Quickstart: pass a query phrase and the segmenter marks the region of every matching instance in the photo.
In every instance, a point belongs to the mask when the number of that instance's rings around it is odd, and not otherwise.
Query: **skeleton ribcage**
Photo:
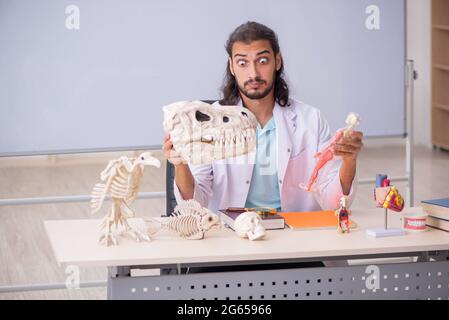
[[[200,228],[200,216],[196,215],[181,215],[179,216],[175,216],[169,219],[171,220],[166,224],[167,228],[178,233],[181,237],[190,237],[199,233],[202,233],[202,230]]]
[[[132,202],[137,194],[140,180],[138,176],[129,173],[125,174],[121,172],[114,177],[111,185],[110,190],[111,197],[120,199],[124,199],[128,203]]]

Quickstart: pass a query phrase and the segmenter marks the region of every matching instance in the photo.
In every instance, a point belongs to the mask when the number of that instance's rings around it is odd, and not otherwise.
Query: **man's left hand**
[[[336,142],[334,149],[335,156],[341,156],[342,160],[347,163],[352,163],[356,161],[357,157],[363,146],[363,142],[362,141],[363,137],[363,133],[359,131],[350,131],[347,137],[343,136],[340,140]]]

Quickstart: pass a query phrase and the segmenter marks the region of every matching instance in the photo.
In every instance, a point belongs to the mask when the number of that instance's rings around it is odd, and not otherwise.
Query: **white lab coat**
[[[314,154],[323,148],[331,138],[330,127],[318,109],[298,101],[290,100],[290,106],[282,107],[276,103],[273,112],[277,133],[277,169],[282,211],[301,211],[334,210],[339,207],[339,200],[343,195],[339,175],[341,160],[335,158],[322,169],[315,184],[316,192],[307,192],[297,187],[301,183],[307,183],[313,171],[316,161]],[[244,207],[249,190],[255,158],[255,151],[248,154],[231,159],[217,161],[209,165],[189,165],[194,179],[194,194],[193,198],[214,212],[230,207]],[[349,196],[349,204],[351,203],[355,194],[358,179],[354,178]],[[174,193],[178,202],[183,199],[174,180]],[[213,104],[218,107],[218,103]]]

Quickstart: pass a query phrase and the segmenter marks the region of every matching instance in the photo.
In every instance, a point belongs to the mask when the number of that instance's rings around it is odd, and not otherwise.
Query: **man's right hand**
[[[164,139],[163,146],[162,150],[164,155],[167,160],[175,166],[177,166],[181,164],[186,164],[186,162],[182,159],[177,151],[173,148],[173,144],[170,138],[170,135],[167,133]]]

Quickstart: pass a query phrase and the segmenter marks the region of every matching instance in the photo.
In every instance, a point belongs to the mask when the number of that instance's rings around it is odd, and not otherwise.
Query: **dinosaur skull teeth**
[[[201,136],[201,140],[200,141],[204,143],[211,143],[215,140],[213,135],[203,135],[205,136]]]
[[[164,106],[164,129],[169,132],[174,148],[181,156],[186,161],[191,164],[209,164],[216,160],[243,155],[248,153],[255,148],[255,132],[257,121],[255,117],[248,109],[237,106],[214,106],[198,101],[189,102],[185,101]]]

